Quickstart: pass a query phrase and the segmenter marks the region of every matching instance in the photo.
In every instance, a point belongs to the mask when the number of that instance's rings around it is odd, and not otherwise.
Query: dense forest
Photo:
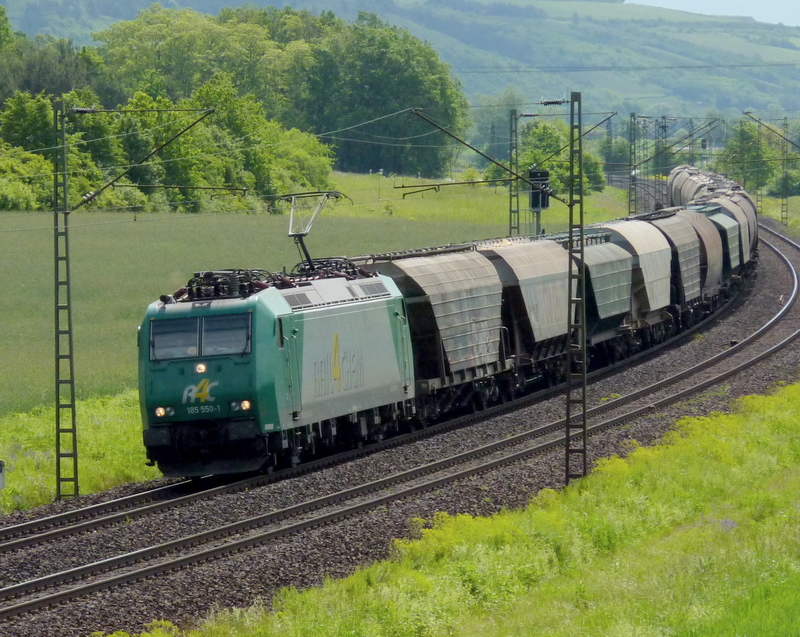
[[[129,170],[119,185],[140,185],[140,189],[116,189],[104,197],[104,206],[151,206],[191,202],[194,207],[211,205],[210,198],[197,195],[211,186],[246,190],[253,195],[242,206],[269,206],[270,198],[285,191],[326,188],[332,164],[342,170],[440,176],[452,158],[452,140],[410,112],[409,106],[420,107],[456,134],[465,130],[467,103],[459,85],[433,49],[399,28],[388,26],[369,13],[350,23],[325,12],[318,16],[291,9],[228,8],[216,16],[152,6],[130,21],[118,22],[95,35],[100,45],[78,47],[63,39],[14,34],[0,6],[0,135],[4,149],[0,156],[0,209],[47,207],[50,197],[47,178],[54,137],[51,97],[62,97],[68,108],[69,161],[72,191],[85,193],[121,169]],[[152,160],[138,167],[141,159],[176,136],[205,108],[215,112],[170,143]],[[380,121],[380,129],[370,128],[370,121]],[[75,107],[91,108],[95,112],[75,111]],[[155,184],[168,189],[145,190]]]

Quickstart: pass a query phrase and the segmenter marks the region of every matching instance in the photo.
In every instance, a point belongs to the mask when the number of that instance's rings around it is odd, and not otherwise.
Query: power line
[[[534,73],[538,72],[551,73],[559,73],[637,71],[677,70],[692,70],[758,68],[791,68],[800,66],[800,62],[795,63],[789,62],[766,62],[764,63],[720,64],[711,64],[701,65],[693,64],[671,65],[624,65],[608,66],[518,66],[514,67],[504,66],[493,66],[454,68],[458,73],[467,74],[502,73]]]
[[[175,125],[188,117],[176,118],[176,120],[142,130],[135,131],[86,140],[81,139],[77,141],[66,144],[66,148],[76,147],[81,145],[136,135],[140,135],[147,134],[162,128]],[[50,151],[59,150],[61,145],[54,146],[29,150],[21,147],[11,147],[0,153],[0,157],[9,157],[14,155],[23,153],[42,154]],[[72,134],[82,134],[84,131],[78,131]],[[102,112],[110,112],[108,111],[99,111]],[[128,111],[122,111],[123,113]]]

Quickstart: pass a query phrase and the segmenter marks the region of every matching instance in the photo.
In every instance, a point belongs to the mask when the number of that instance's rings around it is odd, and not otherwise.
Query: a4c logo
[[[211,382],[207,379],[203,379],[196,385],[190,385],[185,388],[183,394],[183,403],[194,403],[198,398],[201,403],[210,402],[214,402],[215,398],[210,395],[211,390],[219,384],[218,382]]]

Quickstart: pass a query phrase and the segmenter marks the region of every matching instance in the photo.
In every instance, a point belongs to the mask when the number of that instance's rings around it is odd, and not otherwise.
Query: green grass
[[[149,635],[182,634],[198,637],[364,635],[393,637],[579,635],[644,636],[681,635],[792,635],[800,633],[800,617],[796,611],[800,598],[800,508],[797,500],[800,478],[800,384],[784,388],[772,397],[749,397],[739,402],[734,414],[684,420],[658,447],[633,447],[628,457],[603,460],[591,476],[560,492],[543,490],[524,511],[505,512],[490,519],[439,514],[429,523],[420,522],[414,527],[420,539],[396,542],[393,559],[364,568],[348,578],[302,592],[284,589],[272,604],[216,613],[198,629],[171,633],[153,631]]]
[[[79,481],[81,493],[97,492],[125,483],[157,478],[161,476],[157,469],[145,466],[146,458],[141,439],[141,426],[138,407],[138,392],[131,390],[114,397],[94,398],[77,403],[76,412],[79,423]],[[6,488],[0,491],[0,513],[5,514],[18,509],[25,509],[52,502],[55,495],[54,407],[40,407],[28,413],[20,413],[0,417],[0,456],[6,463]]]
[[[800,196],[788,197],[788,228],[791,234],[796,236],[800,234]],[[781,222],[781,200],[770,197],[764,197],[763,202],[763,208],[760,212],[765,216]]]

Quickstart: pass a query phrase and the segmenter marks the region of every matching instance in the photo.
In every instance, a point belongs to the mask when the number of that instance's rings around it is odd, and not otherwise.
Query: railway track
[[[558,387],[552,387],[521,398],[516,401],[475,414],[438,423],[417,431],[395,437],[369,446],[329,455],[293,468],[285,469],[266,475],[262,474],[252,475],[242,479],[208,476],[201,479],[183,481],[123,497],[0,528],[0,555],[33,546],[99,530],[103,527],[126,523],[132,520],[166,511],[220,495],[241,492],[313,472],[333,465],[351,461],[357,458],[440,434],[445,431],[456,429],[532,404],[556,395],[561,391]],[[704,322],[657,347],[589,374],[590,381],[610,375],[647,357],[651,357],[660,350],[671,347],[708,325]],[[734,299],[708,321],[717,321],[736,304]]]
[[[563,444],[563,421],[555,421],[510,438],[340,492],[246,519],[163,544],[3,588],[0,592],[0,621],[99,591],[218,558],[383,506],[390,502],[444,486],[521,460]],[[794,288],[775,317],[757,332],[704,362],[631,394],[604,403],[586,412],[592,434],[686,398],[728,378],[791,343],[800,333],[792,327],[797,324],[797,270],[800,266],[800,246],[791,243],[793,256],[786,261],[793,271]],[[482,417],[498,415],[507,406],[481,413]],[[79,578],[82,582],[67,589],[55,589]],[[788,252],[790,243],[776,237],[774,241],[783,242]],[[109,575],[112,569],[125,570]],[[613,411],[613,417],[602,418]],[[681,382],[690,384],[682,389]],[[34,596],[34,591],[45,591]]]

